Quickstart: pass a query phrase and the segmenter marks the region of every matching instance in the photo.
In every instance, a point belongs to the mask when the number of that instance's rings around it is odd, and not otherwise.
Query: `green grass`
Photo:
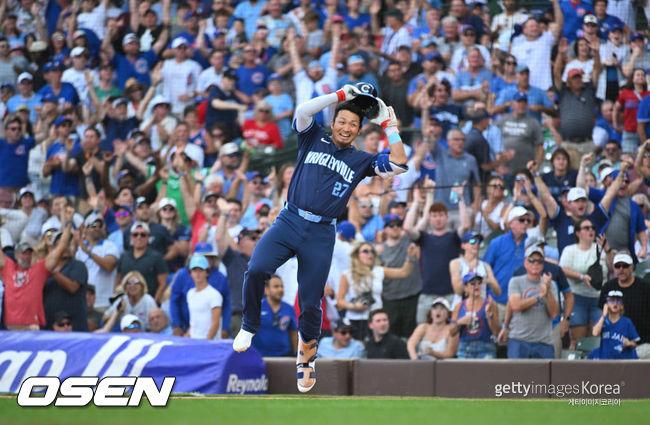
[[[96,425],[147,424],[164,425],[171,424],[294,425],[356,425],[447,424],[516,425],[539,424],[547,425],[616,424],[630,425],[647,423],[650,412],[649,400],[622,401],[620,406],[571,406],[568,400],[474,400],[422,398],[369,397],[264,396],[260,397],[238,397],[170,399],[167,408],[151,408],[145,400],[139,408],[99,408],[95,407],[77,408],[20,408],[14,398],[0,398],[0,423],[10,425],[58,425],[89,424]]]

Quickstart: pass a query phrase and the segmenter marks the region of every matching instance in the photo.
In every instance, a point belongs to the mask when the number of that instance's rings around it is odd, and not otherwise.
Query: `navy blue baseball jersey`
[[[299,151],[297,163],[290,184],[288,192],[288,201],[300,208],[325,217],[339,217],[344,211],[354,189],[364,177],[376,175],[373,165],[379,154],[371,154],[358,150],[352,146],[345,148],[339,148],[333,143],[331,137],[313,120],[310,127],[298,134]]]

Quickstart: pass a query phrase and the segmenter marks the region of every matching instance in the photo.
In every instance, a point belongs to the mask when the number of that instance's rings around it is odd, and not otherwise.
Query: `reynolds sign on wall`
[[[241,354],[234,352],[230,341],[209,341],[151,334],[107,334],[46,332],[18,332],[0,331],[0,393],[17,392],[24,380],[32,376],[56,376],[62,379],[72,376],[151,376],[160,387],[165,376],[177,377],[173,393],[196,392],[211,394],[265,394],[269,388],[265,365],[260,355],[253,348]]]

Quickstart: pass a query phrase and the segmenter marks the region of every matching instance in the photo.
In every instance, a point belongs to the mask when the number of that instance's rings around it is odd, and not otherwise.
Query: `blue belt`
[[[312,222],[317,223],[332,224],[330,223],[336,224],[336,218],[326,217],[314,214],[308,211],[299,208],[295,205],[289,202],[285,202],[285,208],[292,212],[297,214],[306,220]]]

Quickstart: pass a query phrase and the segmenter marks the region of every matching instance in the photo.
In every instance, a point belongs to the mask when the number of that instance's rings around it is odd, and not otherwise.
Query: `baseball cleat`
[[[299,342],[296,365],[297,363],[297,387],[300,392],[305,393],[312,389],[316,382],[315,362],[317,350],[317,339],[305,343],[299,334]]]
[[[254,334],[243,329],[240,330],[233,342],[233,347],[234,351],[239,352],[244,352],[250,347]]]

